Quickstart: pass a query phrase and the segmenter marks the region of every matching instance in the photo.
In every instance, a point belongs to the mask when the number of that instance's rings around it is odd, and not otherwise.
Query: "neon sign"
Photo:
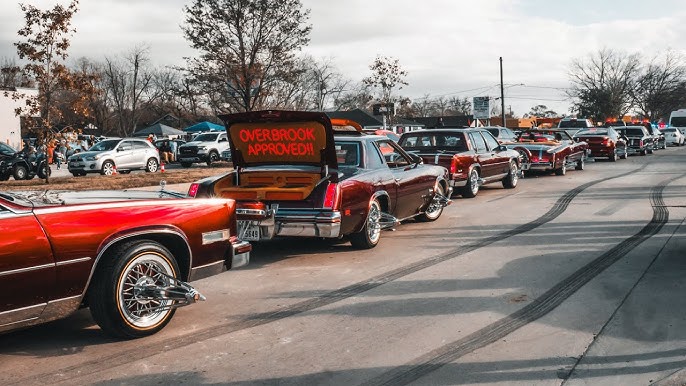
[[[241,151],[246,162],[319,162],[320,152],[326,145],[326,133],[324,127],[316,122],[294,122],[290,123],[250,123],[238,124],[230,127],[231,139],[237,149]]]

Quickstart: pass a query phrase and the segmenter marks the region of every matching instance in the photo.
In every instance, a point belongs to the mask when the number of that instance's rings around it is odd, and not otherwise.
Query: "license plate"
[[[247,221],[238,221],[239,235],[239,239],[247,241],[260,241],[260,229],[258,225],[254,225]]]

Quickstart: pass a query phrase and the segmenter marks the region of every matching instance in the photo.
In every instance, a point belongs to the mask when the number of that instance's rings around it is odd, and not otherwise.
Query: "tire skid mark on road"
[[[382,374],[362,384],[365,385],[405,385],[418,380],[422,377],[429,374],[469,353],[492,344],[520,328],[544,316],[554,309],[594,278],[639,245],[657,233],[669,221],[669,212],[663,201],[663,192],[666,186],[675,180],[686,177],[685,173],[662,182],[651,189],[650,202],[653,209],[653,215],[651,221],[638,232],[576,271],[527,305],[511,314],[464,337],[421,356],[407,364]]]
[[[144,346],[142,345],[102,357],[97,358],[64,368],[57,372],[42,373],[20,379],[15,384],[55,382],[63,382],[131,363],[165,351],[181,348],[198,342],[235,332],[256,327],[293,316],[347,299],[403,277],[511,237],[533,230],[555,219],[563,213],[574,198],[586,189],[599,183],[631,175],[646,168],[650,163],[646,163],[636,169],[613,176],[590,181],[567,192],[557,200],[551,209],[537,219],[514,228],[456,248],[442,254],[436,255],[371,278],[274,311],[257,314],[223,324],[207,327],[194,332]]]

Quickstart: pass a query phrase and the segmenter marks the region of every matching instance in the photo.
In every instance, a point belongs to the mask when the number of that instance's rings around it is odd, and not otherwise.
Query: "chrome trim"
[[[242,253],[236,253],[236,251],[244,248],[249,245],[249,242],[241,241],[241,242],[234,244],[232,250],[232,259],[230,269],[236,269],[248,265],[250,260],[250,251]]]
[[[84,297],[100,260],[104,254],[112,245],[125,239],[142,235],[148,235],[152,233],[164,233],[179,236],[184,240],[189,254],[189,267],[192,267],[193,255],[187,237],[181,232],[173,231],[169,229],[162,230],[155,230],[152,232],[150,230],[133,232],[118,237],[112,240],[104,246],[96,258],[92,266],[88,279],[81,295],[81,299]]]
[[[50,264],[45,264],[31,267],[27,267],[18,269],[11,270],[0,272],[0,277],[5,276],[33,271],[49,268],[54,268],[56,264],[52,263],[48,263]]]
[[[236,214],[239,215],[243,215],[262,216],[267,216],[267,211],[263,210],[255,209],[236,209]]]
[[[2,320],[0,319],[0,332],[7,331],[30,326],[47,322],[65,317],[78,310],[81,303],[81,295],[74,296],[50,301],[49,302],[10,311],[0,314],[0,318],[3,314],[10,314],[34,308],[41,308],[42,312],[37,313],[32,317],[21,316],[10,323],[6,324],[2,324]]]
[[[73,264],[90,261],[91,259],[91,257],[82,257],[84,258],[80,258],[71,260],[64,261],[60,261],[56,263],[56,266],[61,266]]]
[[[47,304],[48,303],[42,303],[33,305],[11,310],[0,312],[0,331],[3,326],[13,324],[26,320],[33,319],[37,319]]]
[[[189,277],[189,282],[190,282],[213,276],[222,272],[223,272],[226,262],[223,260],[211,263],[198,267],[192,268]]]

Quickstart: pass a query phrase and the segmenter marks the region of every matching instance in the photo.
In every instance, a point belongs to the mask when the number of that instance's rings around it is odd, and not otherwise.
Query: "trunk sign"
[[[247,163],[276,162],[311,163],[320,163],[321,152],[326,146],[326,132],[324,126],[317,122],[279,122],[277,123],[239,123],[232,125],[229,129],[232,141],[237,150],[241,152],[243,158]]]

